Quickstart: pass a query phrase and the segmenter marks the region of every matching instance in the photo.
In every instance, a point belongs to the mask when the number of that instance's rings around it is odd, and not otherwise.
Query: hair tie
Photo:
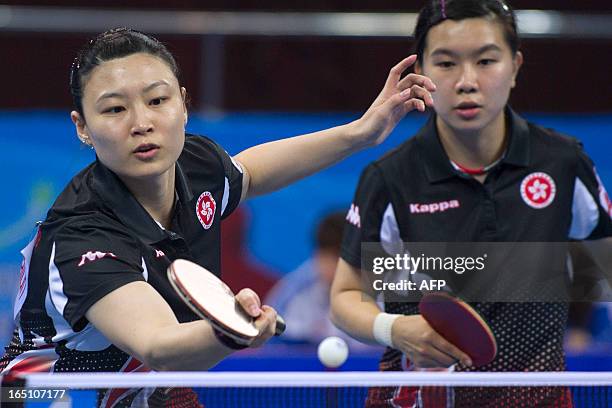
[[[441,12],[443,19],[447,19],[446,10],[446,5],[445,0],[441,0]]]

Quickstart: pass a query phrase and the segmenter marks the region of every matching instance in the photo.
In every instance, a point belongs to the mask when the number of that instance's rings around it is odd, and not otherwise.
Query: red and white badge
[[[542,209],[550,205],[553,201],[556,195],[556,186],[554,180],[548,174],[541,172],[535,172],[527,176],[522,182],[520,188],[521,197],[522,197],[526,204],[535,209]]]
[[[216,207],[216,203],[211,193],[207,191],[202,193],[199,197],[197,201],[196,208],[196,213],[198,218],[204,229],[208,229],[212,226],[214,219]]]

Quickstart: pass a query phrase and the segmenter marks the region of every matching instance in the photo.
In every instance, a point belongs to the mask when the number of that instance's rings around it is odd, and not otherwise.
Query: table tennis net
[[[366,406],[431,407],[564,407],[612,407],[612,372],[586,373],[569,372],[559,373],[466,373],[404,372],[212,372],[207,373],[63,374],[38,374],[26,376],[23,386],[27,389],[68,389],[65,397],[55,402],[54,408],[108,405],[109,399],[122,397],[133,406],[153,406],[194,407],[198,403],[207,408],[232,407],[292,408],[297,407],[361,407]]]

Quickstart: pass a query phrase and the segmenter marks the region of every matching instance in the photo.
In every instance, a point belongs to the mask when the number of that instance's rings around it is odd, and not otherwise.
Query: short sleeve
[[[186,142],[193,145],[206,145],[206,150],[211,151],[215,156],[216,163],[208,162],[202,164],[215,167],[218,166],[219,170],[218,174],[222,174],[224,183],[221,210],[221,217],[223,219],[230,215],[236,208],[240,202],[242,192],[243,170],[239,163],[232,158],[218,143],[207,137],[190,135]],[[202,160],[207,160],[206,154],[203,152],[197,153]],[[194,149],[194,152],[198,151]]]
[[[74,222],[64,227],[55,234],[49,267],[49,293],[53,305],[76,332],[87,324],[85,314],[90,307],[107,294],[128,283],[145,280],[142,257],[139,248],[139,244],[131,237],[105,220],[92,219],[87,221]]]
[[[392,208],[387,190],[380,169],[372,164],[367,167],[361,175],[355,195],[347,214],[341,250],[341,258],[356,268],[361,268],[362,256],[361,251],[363,243],[378,243],[384,246],[385,236],[390,228],[388,222],[384,222]]]
[[[572,206],[572,221],[570,229],[569,238],[578,240],[591,239],[598,239],[612,236],[612,203],[601,179],[597,173],[596,169],[593,163],[583,150],[581,145],[577,145],[577,152],[578,159],[576,169],[576,178],[574,186],[574,190]]]

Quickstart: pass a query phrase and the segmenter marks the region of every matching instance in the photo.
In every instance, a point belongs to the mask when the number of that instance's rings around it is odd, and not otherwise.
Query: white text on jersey
[[[451,200],[435,203],[424,204],[420,203],[410,203],[410,211],[412,214],[417,213],[429,213],[444,212],[450,209],[459,208],[460,204],[458,200]]]

